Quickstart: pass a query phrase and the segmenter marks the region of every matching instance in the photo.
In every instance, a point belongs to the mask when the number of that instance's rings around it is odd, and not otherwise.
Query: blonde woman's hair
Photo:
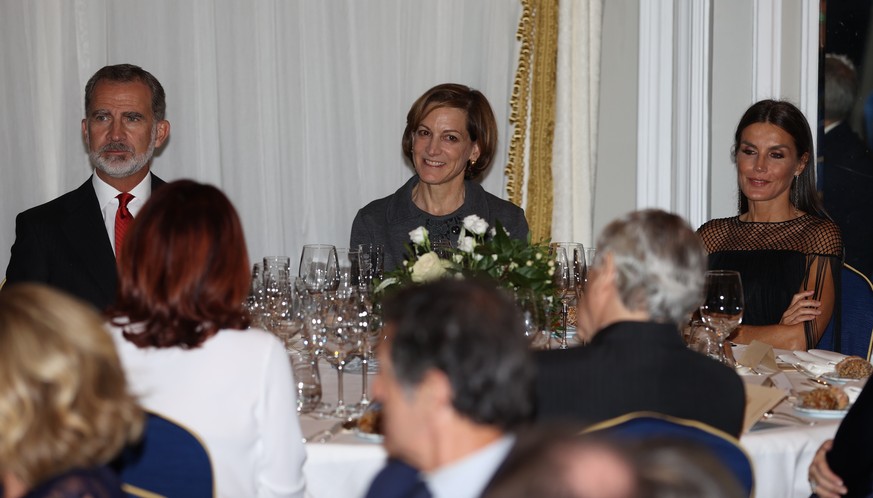
[[[106,464],[128,443],[139,439],[145,415],[127,389],[124,374],[112,340],[99,315],[79,300],[39,284],[16,284],[5,288],[0,294],[0,476],[11,473],[29,487],[73,468],[87,468]]]

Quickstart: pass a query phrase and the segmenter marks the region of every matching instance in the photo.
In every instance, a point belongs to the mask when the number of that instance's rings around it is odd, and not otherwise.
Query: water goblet
[[[700,308],[700,315],[703,321],[714,330],[718,338],[719,358],[721,362],[731,367],[735,366],[734,361],[724,353],[724,342],[742,321],[744,307],[743,290],[740,275],[737,271],[714,270],[706,272],[704,300]]]

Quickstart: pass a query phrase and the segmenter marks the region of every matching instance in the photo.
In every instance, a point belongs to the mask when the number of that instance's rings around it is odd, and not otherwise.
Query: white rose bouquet
[[[474,214],[464,218],[459,236],[454,247],[435,252],[430,241],[428,231],[422,226],[410,232],[409,257],[402,266],[386,275],[385,279],[375,287],[377,294],[397,286],[417,284],[440,278],[463,278],[472,277],[493,279],[500,286],[512,291],[529,290],[537,295],[552,296],[555,292],[553,281],[554,262],[549,253],[548,244],[534,244],[529,241],[511,239],[498,220],[490,230],[487,222]]]

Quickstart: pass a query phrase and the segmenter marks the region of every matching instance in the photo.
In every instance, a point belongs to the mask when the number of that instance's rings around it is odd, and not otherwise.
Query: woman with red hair
[[[289,361],[282,344],[272,335],[259,329],[248,329],[249,319],[242,306],[249,284],[249,264],[243,231],[237,213],[225,195],[217,188],[182,179],[154,191],[127,233],[119,261],[119,289],[115,307],[111,311],[111,329],[132,389],[144,407],[179,422],[202,438],[212,459],[217,496],[303,496],[305,487],[302,470],[305,454],[295,406],[296,401]]]

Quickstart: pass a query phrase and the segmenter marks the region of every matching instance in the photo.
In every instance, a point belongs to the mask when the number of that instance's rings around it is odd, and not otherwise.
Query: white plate
[[[795,405],[794,410],[805,416],[813,418],[818,418],[837,419],[842,418],[848,413],[848,408],[843,410],[829,410],[808,408]]]
[[[353,433],[358,437],[365,440],[376,443],[380,443],[384,440],[384,436],[379,434],[371,433],[362,431],[358,428],[354,428]]]

